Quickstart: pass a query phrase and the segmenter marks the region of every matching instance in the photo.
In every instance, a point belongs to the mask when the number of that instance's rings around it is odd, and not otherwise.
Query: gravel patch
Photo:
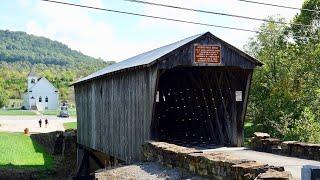
[[[99,180],[115,179],[116,180],[126,179],[135,180],[179,180],[183,179],[198,180],[206,180],[205,178],[190,174],[184,170],[175,168],[171,168],[165,167],[157,163],[151,162],[147,162],[143,163],[140,163],[124,166],[114,168],[106,170],[98,170],[98,171],[95,175],[95,177]]]
[[[45,133],[49,132],[58,131],[56,130],[64,131],[63,123],[68,122],[75,122],[76,118],[72,117],[68,118],[60,118],[56,116],[44,116],[41,115],[37,116],[0,116],[0,122],[1,126],[0,127],[0,131],[13,132],[24,132],[24,128],[28,128],[30,133]],[[45,118],[47,118],[49,122],[48,126],[46,127],[45,128],[44,121]],[[43,123],[42,122],[42,127],[40,129],[38,122],[40,118],[42,119]]]

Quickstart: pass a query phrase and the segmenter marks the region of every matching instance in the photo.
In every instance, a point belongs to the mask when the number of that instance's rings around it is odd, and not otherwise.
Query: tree
[[[6,105],[8,99],[4,89],[4,81],[0,76],[0,108],[1,108]]]
[[[263,24],[260,28],[260,33],[252,39],[246,46],[246,50],[264,63],[263,67],[255,72],[251,91],[250,102],[248,108],[247,120],[252,121],[257,131],[266,131],[273,135],[284,139],[297,140],[301,140],[309,142],[320,142],[319,122],[320,88],[319,74],[320,70],[320,49],[319,41],[312,39],[295,38],[294,41],[287,35],[297,34],[298,30],[291,26],[270,22]],[[303,19],[298,14],[295,18],[297,24],[299,19]],[[283,21],[283,19],[276,19],[272,18],[269,20]]]
[[[317,39],[318,44],[319,43],[320,23],[320,12],[319,14],[320,8],[320,0],[305,0],[302,6],[302,9],[307,9],[314,10],[316,11],[311,11],[303,10],[298,14],[297,14],[293,20],[294,24],[302,24],[307,26],[302,27],[298,25],[292,25],[291,29],[292,29],[293,34],[296,36],[304,36],[315,37],[315,39],[295,38],[296,41],[301,43],[302,42],[308,42],[309,40],[313,41]]]
[[[115,62],[106,62],[101,59],[96,59],[85,55],[80,52],[71,49],[67,46],[61,43],[42,37],[33,36],[23,32],[4,31],[0,30],[0,75],[3,79],[2,89],[0,88],[2,92],[1,99],[17,99],[22,98],[22,94],[26,89],[26,77],[32,67],[37,71],[39,76],[45,76],[54,86],[60,90],[60,99],[70,101],[72,96],[73,92],[69,87],[70,84],[79,78],[84,76]],[[7,101],[2,100],[2,104]]]
[[[286,36],[288,27],[283,24],[272,23],[264,23],[260,28],[260,33],[255,37],[250,40],[246,47],[246,50],[264,63],[263,68],[258,69],[254,74],[249,107],[248,116],[254,123],[257,129],[260,130],[267,131],[273,135],[283,137],[288,126],[292,122],[288,122],[288,118],[283,118],[287,116],[292,117],[298,117],[299,114],[291,112],[296,112],[297,107],[293,93],[289,87],[292,86],[292,82],[290,78],[292,64],[290,61],[291,54],[289,52],[290,46]],[[271,21],[284,21],[284,19],[278,18],[279,19],[270,18]]]
[[[292,25],[291,28],[292,33],[296,36],[306,36],[311,38],[294,38],[295,42],[299,48],[296,49],[295,53],[296,59],[299,59],[300,65],[294,77],[300,77],[299,85],[300,85],[302,90],[302,94],[305,94],[307,96],[301,96],[300,101],[304,102],[303,106],[308,107],[311,113],[315,114],[315,119],[320,120],[320,108],[318,108],[320,104],[320,81],[319,77],[320,71],[320,12],[320,0],[306,0],[303,4],[302,9],[310,9],[316,11],[302,11],[295,16],[293,20],[294,24],[303,24],[309,27],[299,27],[296,25]]]

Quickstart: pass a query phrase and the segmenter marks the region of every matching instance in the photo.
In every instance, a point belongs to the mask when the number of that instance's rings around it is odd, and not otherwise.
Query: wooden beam
[[[100,160],[99,161],[99,157],[98,159],[93,152],[89,151],[89,153],[88,153],[92,160],[94,160],[95,163],[101,168],[105,168],[104,164],[102,164]]]
[[[81,177],[82,175],[83,169],[87,168],[87,167],[86,163],[89,163],[85,161],[88,161],[88,156],[89,156],[86,150],[84,148],[84,154],[82,158],[81,163],[77,170],[76,177]],[[86,170],[85,170],[86,172],[88,171]]]
[[[158,88],[159,82],[159,80],[162,74],[164,74],[165,70],[157,70],[156,81],[154,92],[154,102],[152,106],[152,113],[151,126],[150,128],[152,132],[150,132],[151,138],[151,139],[158,140],[159,138],[159,118],[158,120],[157,116],[156,108],[158,108],[157,103],[155,98],[156,98],[157,91],[159,91],[159,86]]]
[[[248,75],[247,80],[245,91],[245,95],[243,104],[243,108],[241,118],[241,122],[238,123],[242,125],[241,131],[242,130],[241,132],[238,132],[238,135],[242,134],[242,136],[241,140],[238,140],[237,146],[242,146],[244,145],[243,138],[244,140],[244,135],[243,130],[244,132],[243,126],[244,128],[244,122],[247,109],[248,102],[249,98],[249,92],[251,88],[251,84],[252,80],[253,70],[251,70]]]

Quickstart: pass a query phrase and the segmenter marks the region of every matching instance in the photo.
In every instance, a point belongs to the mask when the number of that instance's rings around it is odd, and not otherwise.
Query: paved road
[[[25,128],[29,128],[29,131],[33,133],[37,133],[42,132],[40,133],[50,132],[58,130],[64,130],[63,123],[68,122],[75,122],[76,118],[75,117],[65,118],[60,118],[56,116],[55,116],[34,115],[36,116],[0,116],[0,131],[19,132],[23,132]],[[44,119],[47,118],[49,123],[47,127],[44,126]],[[42,126],[40,129],[38,122],[40,118],[43,120]]]
[[[278,166],[282,166],[284,167],[286,171],[290,171],[294,179],[300,179],[301,175],[301,169],[303,165],[315,165],[320,166],[320,162],[319,161],[315,161],[297,158],[291,157],[282,156],[269,153],[260,152],[249,150],[245,148],[233,148],[224,147],[220,148],[203,150],[205,152],[215,152],[220,151],[225,153],[229,153],[237,157],[244,158],[242,159],[254,160],[258,162],[265,163],[271,165]]]

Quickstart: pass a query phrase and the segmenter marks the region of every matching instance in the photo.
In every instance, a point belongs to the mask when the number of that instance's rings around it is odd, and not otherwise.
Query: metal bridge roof
[[[108,66],[75,82],[71,85],[76,84],[85,81],[114,72],[121,70],[139,66],[148,65],[152,63],[156,60],[163,56],[188,43],[206,34],[209,34],[214,37],[220,40],[224,43],[229,46],[231,46],[231,45],[214,36],[209,32],[205,32],[207,33],[203,33],[196,35],[187,38],[168,45],[160,47],[155,49],[135,56],[114,64]],[[261,63],[257,60],[246,54],[242,52],[241,53],[246,55],[254,63],[258,64]],[[232,48],[237,50],[237,51],[241,51],[236,48],[232,47]]]
[[[202,34],[195,35],[179,41],[159,48],[140,54],[122,61],[108,66],[94,73],[75,82],[74,84],[94,78],[103,75],[120,70],[137,66],[146,65],[150,63],[164,55],[189,42],[199,37],[206,33],[202,33]]]

